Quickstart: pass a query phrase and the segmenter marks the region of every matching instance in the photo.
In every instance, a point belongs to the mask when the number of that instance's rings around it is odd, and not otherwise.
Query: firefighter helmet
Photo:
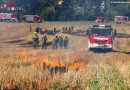
[[[34,34],[37,34],[37,32],[34,32]]]

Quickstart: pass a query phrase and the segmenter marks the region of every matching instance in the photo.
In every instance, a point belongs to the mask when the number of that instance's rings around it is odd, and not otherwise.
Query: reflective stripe
[[[91,44],[89,41],[88,44],[88,48],[113,48],[113,44],[107,44],[103,45],[97,44]]]

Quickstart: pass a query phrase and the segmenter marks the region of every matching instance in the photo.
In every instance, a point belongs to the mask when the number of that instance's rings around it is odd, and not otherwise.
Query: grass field
[[[29,43],[32,40],[33,32],[29,32],[29,26],[32,26],[32,31],[37,26],[41,25],[44,30],[46,28],[50,30],[54,28],[60,29],[67,26],[67,27],[74,26],[75,30],[84,29],[84,30],[96,23],[92,22],[85,22],[82,21],[78,22],[44,22],[41,24],[35,24],[13,23],[0,23],[0,37],[1,35],[0,42],[0,86],[1,90],[130,90],[130,41],[129,37],[130,33],[130,25],[119,25],[112,23],[106,23],[112,25],[114,29],[117,29],[118,34],[123,35],[119,38],[115,38],[114,43],[114,51],[105,53],[94,53],[87,50],[87,44],[88,38],[80,36],[72,35],[67,35],[69,38],[69,49],[67,50],[63,49],[53,50],[52,51],[51,46],[47,47],[47,50],[42,50],[40,46],[38,49],[33,49],[32,45]],[[53,65],[60,63],[69,66],[68,72],[62,73],[55,73],[57,74],[52,73],[47,69],[43,69],[43,62],[48,61]],[[54,36],[48,34],[48,40],[51,41]],[[29,47],[22,47],[23,44]],[[75,70],[78,66],[80,70]],[[59,33],[64,36],[65,34]],[[40,43],[41,45],[41,40]]]

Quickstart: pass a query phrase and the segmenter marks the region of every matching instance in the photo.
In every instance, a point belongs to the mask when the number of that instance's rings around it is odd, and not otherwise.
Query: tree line
[[[35,14],[39,15],[46,20],[52,20],[50,21],[61,20],[65,21],[72,20],[94,20],[96,16],[103,16],[107,17],[111,20],[113,20],[115,15],[125,15],[130,16],[130,3],[126,4],[122,4],[110,3],[113,1],[113,2],[117,2],[121,1],[128,2],[129,0],[14,0],[15,4],[15,5],[20,6],[24,8],[25,9],[21,12],[20,13],[24,15],[25,14]],[[58,3],[61,1],[63,3]]]

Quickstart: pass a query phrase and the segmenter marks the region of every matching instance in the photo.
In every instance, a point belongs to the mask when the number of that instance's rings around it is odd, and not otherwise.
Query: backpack
[[[34,35],[33,40],[34,41],[38,41],[38,35]]]

